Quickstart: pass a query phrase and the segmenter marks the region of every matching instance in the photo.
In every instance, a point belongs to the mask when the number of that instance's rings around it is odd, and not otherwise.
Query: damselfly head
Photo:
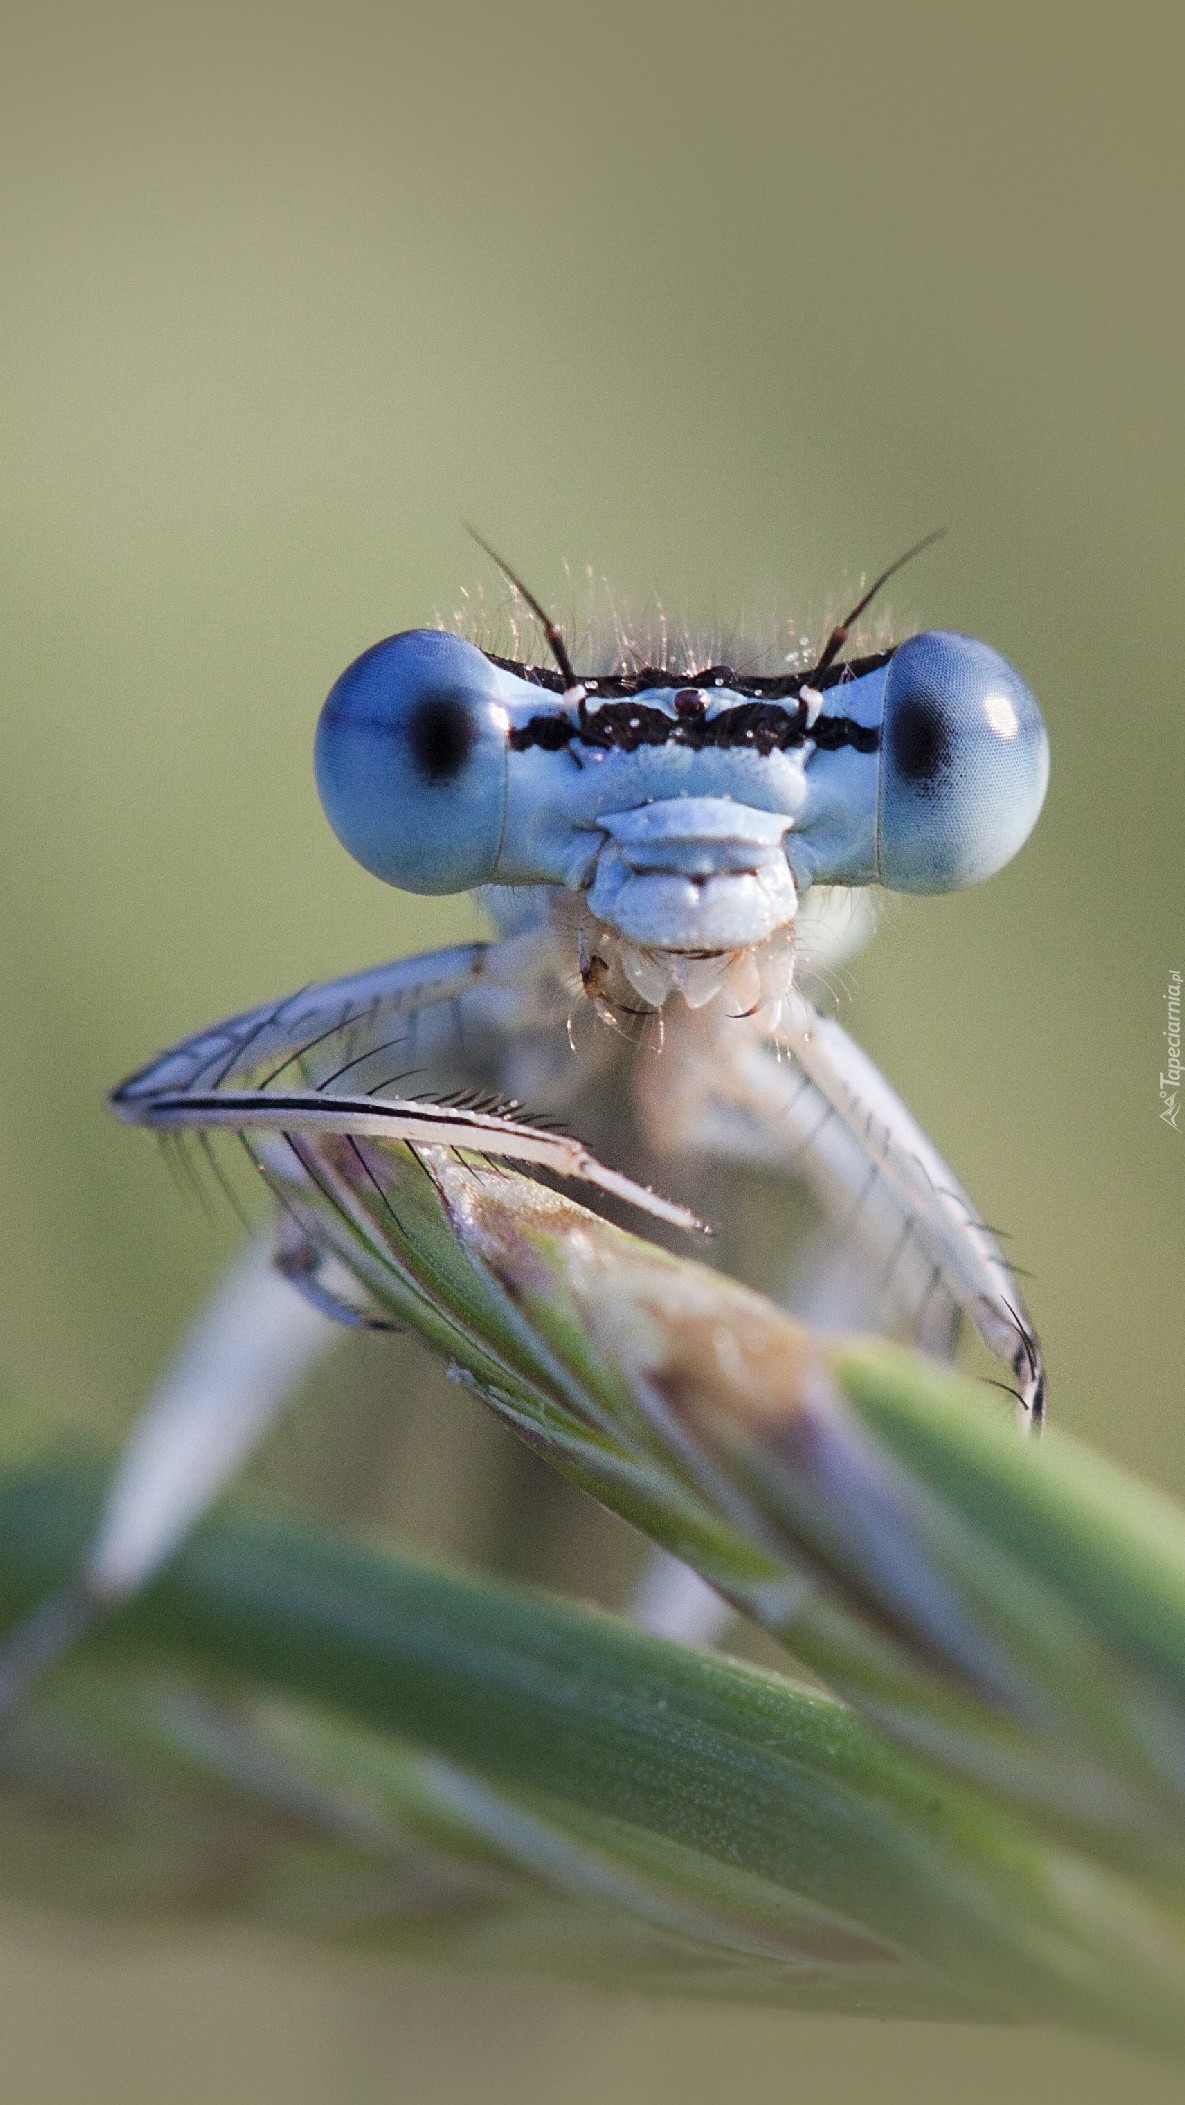
[[[549,887],[581,895],[598,923],[615,932],[632,957],[697,959],[745,955],[794,924],[799,897],[817,883],[933,892],[970,884],[1002,867],[1029,834],[1045,794],[1049,750],[1038,707],[1020,675],[986,644],[950,632],[926,631],[895,647],[847,658],[853,624],[904,557],[883,574],[808,663],[791,672],[743,674],[722,662],[585,673],[539,601],[507,570],[512,584],[544,626],[554,668],[505,659],[441,630],[406,631],[367,650],[335,683],[317,728],[316,765],[320,796],[339,839],[374,874],[412,892],[452,892],[479,885]],[[687,991],[711,976],[655,963],[650,976]]]

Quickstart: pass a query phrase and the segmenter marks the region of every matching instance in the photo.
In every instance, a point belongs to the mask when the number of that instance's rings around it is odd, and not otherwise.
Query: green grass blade
[[[767,1301],[691,1260],[671,1256],[532,1181],[439,1149],[349,1149],[319,1157],[324,1183],[300,1202],[386,1305],[418,1323],[540,1453],[657,1541],[686,1559],[885,1732],[1020,1804],[1119,1863],[1181,1861],[1185,1778],[1185,1521],[1136,1487],[1085,1461],[1060,1439],[1021,1443],[999,1399],[905,1355],[813,1338]]]
[[[771,1997],[835,2007],[892,2007],[1057,2018],[1185,2043],[1181,1927],[1174,1909],[1015,1824],[1010,1817],[891,1750],[835,1704],[777,1678],[651,1640],[606,1616],[416,1565],[311,1529],[226,1519],[211,1525],[182,1552],[168,1574],[88,1645],[83,1662],[59,1675],[54,1702],[74,1703],[73,1740],[45,1709],[38,1727],[81,1774],[91,1731],[110,1757],[114,1713],[124,1760],[134,1742],[159,1780],[168,1734],[143,1720],[143,1690],[164,1672],[212,1692],[293,1707],[285,1756],[301,1762],[305,1798],[321,1807],[384,1778],[390,1812],[442,1842],[529,1879],[535,1903],[546,1893],[593,1910],[585,1927],[602,1938],[601,1977],[613,1976],[611,1920],[625,1925],[621,1978],[650,1940],[657,1984],[696,1977]],[[95,1486],[54,1469],[0,1480],[0,1613],[10,1621],[69,1573],[96,1514]],[[270,1762],[238,1760],[237,1785],[253,1785],[262,1812],[291,1816],[293,1790],[278,1794],[275,1739]],[[193,1769],[211,1763],[209,1744],[173,1726],[169,1761]],[[531,1945],[522,1909],[498,1964]],[[360,1736],[327,1756],[325,1734]]]

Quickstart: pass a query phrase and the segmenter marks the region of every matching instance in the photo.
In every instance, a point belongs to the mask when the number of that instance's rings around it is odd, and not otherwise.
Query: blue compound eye
[[[474,645],[436,630],[408,631],[375,645],[352,663],[336,682],[323,707],[316,734],[315,773],[322,804],[339,840],[364,867],[391,884],[420,893],[452,893],[486,881],[493,871],[502,837],[507,801],[506,717],[497,702],[497,671]]]
[[[1036,702],[1018,673],[991,647],[959,634],[929,631],[902,645],[889,663],[884,699],[878,829],[878,874],[885,885],[904,891],[928,892],[959,888],[991,875],[1012,857],[1031,831],[1043,803],[1049,772],[1048,740]]]

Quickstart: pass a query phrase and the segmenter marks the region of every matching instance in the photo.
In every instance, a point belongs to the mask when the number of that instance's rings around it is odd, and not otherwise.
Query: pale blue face
[[[796,898],[812,883],[886,886],[916,892],[956,889],[994,873],[1019,849],[1040,812],[1048,776],[1048,742],[1036,701],[1017,672],[988,645],[950,632],[923,632],[889,653],[830,670],[817,696],[794,680],[746,680],[718,666],[686,677],[600,678],[567,695],[554,675],[510,667],[442,630],[419,630],[373,645],[340,676],[324,706],[316,735],[316,783],[330,823],[352,856],[385,881],[414,892],[446,893],[481,885],[554,885],[585,893],[593,912],[643,948],[710,952],[755,944],[793,918]]]

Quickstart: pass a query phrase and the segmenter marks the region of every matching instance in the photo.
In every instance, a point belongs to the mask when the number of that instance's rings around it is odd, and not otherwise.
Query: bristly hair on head
[[[706,666],[727,664],[743,677],[773,677],[789,673],[821,678],[849,647],[856,655],[890,650],[897,639],[887,612],[868,623],[860,619],[888,580],[944,533],[942,529],[925,537],[887,568],[838,623],[829,616],[806,632],[802,625],[785,617],[761,624],[743,619],[726,624],[673,621],[660,601],[625,618],[609,585],[587,567],[584,614],[558,623],[480,535],[473,535],[511,585],[510,598],[491,608],[481,587],[463,593],[464,604],[448,619],[437,616],[437,625],[452,630],[499,659],[533,667],[550,653],[567,687],[578,687],[580,680],[632,676],[647,667],[668,674],[673,681],[686,680]]]

